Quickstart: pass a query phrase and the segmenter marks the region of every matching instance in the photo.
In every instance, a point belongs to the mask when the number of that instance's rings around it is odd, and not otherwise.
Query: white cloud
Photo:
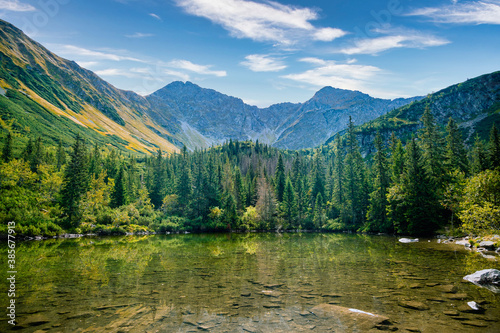
[[[415,10],[407,15],[410,16],[425,16],[430,18],[434,21],[440,23],[474,24],[500,24],[500,1],[496,0],[485,0],[481,1],[477,1],[461,2],[453,1],[453,4],[440,7],[428,7]]]
[[[302,73],[292,74],[281,76],[284,78],[320,87],[331,86],[343,89],[367,91],[368,90],[367,86],[372,82],[376,75],[382,72],[381,68],[365,65],[355,65],[351,63],[339,63],[335,61],[319,59],[317,58],[304,58],[300,60],[317,66]]]
[[[328,42],[346,35],[346,34],[347,33],[340,29],[334,28],[322,28],[317,30],[313,33],[313,37],[315,40]]]
[[[147,33],[143,33],[137,32],[131,35],[125,35],[125,37],[130,38],[142,38],[151,37],[155,35],[153,34]]]
[[[78,65],[84,68],[88,68],[87,69],[91,67],[95,67],[95,66],[99,65],[99,63],[95,61],[76,61]]]
[[[37,9],[36,8],[29,4],[22,3],[17,0],[0,0],[0,9],[3,10],[14,11],[21,12],[34,11]]]
[[[342,30],[331,28],[316,28],[309,22],[318,19],[317,11],[313,9],[283,5],[273,1],[257,2],[246,0],[176,0],[177,4],[190,14],[206,18],[215,23],[221,25],[235,37],[240,38],[249,38],[256,41],[271,42],[283,45],[292,45],[302,39],[311,39],[323,41],[330,41],[346,34]]]
[[[341,49],[340,53],[349,55],[358,54],[370,54],[374,55],[387,50],[395,48],[420,48],[445,45],[450,42],[444,39],[433,36],[414,33],[410,33],[408,34],[399,34],[368,39],[362,39],[355,41],[354,46]]]
[[[144,61],[133,57],[125,56],[117,54],[117,52],[106,52],[91,50],[72,45],[58,45],[55,47],[58,54],[89,58],[101,60],[124,61],[129,61],[140,62],[144,63]]]
[[[268,55],[257,54],[253,54],[245,57],[245,61],[241,62],[241,64],[247,67],[252,71],[257,72],[275,72],[283,70],[287,67],[282,60],[275,58],[271,57]]]
[[[156,14],[152,13],[151,13],[148,15],[156,19],[161,21],[162,20],[160,16]]]
[[[203,65],[195,64],[187,60],[173,60],[168,63],[169,67],[187,70],[199,74],[207,75],[211,75],[219,77],[223,77],[227,76],[227,75],[226,71],[215,71],[210,69],[213,65]]]
[[[137,78],[138,76],[126,70],[113,68],[108,68],[110,69],[107,69],[95,71],[95,75],[96,74],[100,76],[119,76],[131,78]]]

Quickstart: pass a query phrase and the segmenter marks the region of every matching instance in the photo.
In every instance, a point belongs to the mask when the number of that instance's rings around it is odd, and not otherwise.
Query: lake
[[[113,237],[88,237],[76,239],[22,242],[17,244],[16,311],[18,325],[13,329],[23,332],[321,332],[365,331],[360,320],[348,324],[328,315],[319,315],[318,306],[344,310],[370,318],[379,315],[387,318],[376,325],[373,331],[428,332],[500,332],[500,295],[462,280],[464,276],[486,268],[500,269],[499,262],[485,259],[462,248],[438,244],[435,240],[404,244],[394,237],[344,234],[288,233],[246,234],[202,234]],[[3,310],[0,332],[13,330],[6,317],[7,291],[0,295]],[[2,281],[6,281],[7,253],[6,243],[1,246]],[[481,305],[483,311],[475,312],[466,305],[472,300]]]

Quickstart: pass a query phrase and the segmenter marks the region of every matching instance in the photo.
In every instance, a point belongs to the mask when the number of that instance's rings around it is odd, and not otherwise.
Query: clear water
[[[334,331],[335,324],[316,317],[308,310],[320,304],[329,303],[389,317],[390,323],[381,329],[428,332],[500,332],[500,295],[466,282],[463,277],[480,269],[500,268],[500,262],[488,260],[457,247],[450,247],[425,240],[418,243],[402,244],[394,237],[336,234],[251,234],[144,236],[72,239],[17,243],[16,313],[18,325],[11,327],[3,309],[0,321],[0,331],[47,332],[325,332]],[[2,243],[0,279],[6,281],[7,262],[6,245]],[[470,300],[479,303],[484,310],[478,314],[465,311]],[[6,308],[8,298],[5,290],[0,296],[2,309]],[[414,309],[416,303],[421,310]]]

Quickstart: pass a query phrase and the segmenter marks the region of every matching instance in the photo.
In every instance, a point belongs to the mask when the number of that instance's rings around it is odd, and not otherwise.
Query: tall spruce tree
[[[359,148],[353,123],[351,117],[349,119],[347,137],[347,152],[345,160],[344,176],[345,182],[345,222],[352,228],[358,228],[366,216],[367,197],[365,179],[364,163]]]
[[[127,185],[125,172],[123,164],[119,167],[115,181],[114,187],[111,194],[111,200],[110,204],[112,208],[117,208],[127,204],[128,200]]]
[[[388,169],[388,165],[387,156],[383,144],[382,137],[378,131],[375,140],[376,152],[374,157],[373,172],[373,183],[374,191],[370,194],[369,207],[367,215],[367,231],[392,232],[392,223],[388,222],[387,211],[387,207],[388,203],[387,198],[388,189],[390,184],[390,179]]]
[[[489,164],[489,160],[487,157],[484,145],[478,134],[476,136],[475,141],[470,155],[470,159],[471,173],[475,175],[487,169]]]
[[[437,127],[436,122],[428,105],[427,106],[421,119],[424,128],[421,131],[420,136],[422,147],[422,155],[424,163],[424,167],[436,191],[437,191],[443,188],[446,174],[443,162],[445,158],[443,141]]]
[[[75,140],[72,151],[70,155],[70,161],[65,171],[64,179],[61,194],[61,200],[62,206],[67,217],[66,222],[66,227],[78,227],[80,222],[81,213],[79,210],[79,201],[89,188],[89,183],[88,160],[85,142],[83,138],[78,134]]]
[[[404,151],[403,146],[401,140],[397,138],[394,133],[391,134],[390,145],[391,156],[390,160],[391,166],[390,165],[391,172],[391,176],[392,182],[396,183],[400,183],[400,178],[404,171]]]
[[[335,137],[333,149],[334,157],[333,163],[332,186],[332,210],[331,217],[336,218],[340,216],[341,208],[344,203],[344,160],[345,162],[343,151],[341,145],[340,135],[338,133]]]
[[[164,160],[162,155],[162,151],[158,150],[156,158],[153,159],[152,164],[152,180],[150,194],[151,203],[157,208],[161,207],[166,194],[165,187],[165,183],[166,177]]]
[[[468,170],[468,163],[461,133],[454,119],[450,117],[446,128],[447,132],[446,143],[446,164],[449,171],[458,170],[467,174]]]
[[[295,228],[297,227],[295,223],[297,214],[296,201],[295,196],[295,192],[290,177],[287,177],[284,191],[283,200],[280,204],[279,208],[281,217],[283,219],[285,227],[290,227]]]
[[[389,198],[392,203],[392,209],[396,209],[391,215],[394,219],[394,225],[396,232],[401,234],[420,235],[427,235],[432,233],[438,227],[439,213],[439,205],[434,188],[431,184],[433,181],[428,174],[425,168],[425,161],[420,148],[417,144],[415,138],[411,138],[413,139],[407,144],[405,156],[405,173],[403,174],[401,184]]]
[[[285,187],[285,169],[282,155],[280,154],[279,153],[278,161],[276,169],[274,183],[275,181],[275,186],[276,198],[278,202],[282,202],[283,200],[283,195]]]

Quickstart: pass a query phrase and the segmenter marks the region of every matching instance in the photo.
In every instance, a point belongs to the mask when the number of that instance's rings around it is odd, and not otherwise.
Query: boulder
[[[403,243],[407,243],[418,242],[419,240],[418,238],[414,239],[405,238],[401,238],[400,240],[399,238],[399,242]]]
[[[488,250],[495,250],[495,243],[492,241],[483,241],[479,243],[479,247],[484,248]]]
[[[467,240],[466,240],[462,239],[464,240],[459,240],[455,242],[455,244],[460,245],[462,245],[466,247],[470,247],[471,246],[469,241]]]
[[[309,311],[321,320],[328,320],[328,324],[332,331],[347,332],[366,332],[381,326],[391,325],[388,317],[370,313],[355,309],[328,304],[320,304]]]
[[[500,293],[500,271],[496,269],[486,269],[484,270],[478,271],[472,274],[465,276],[464,279],[477,285],[488,289],[496,293]]]

